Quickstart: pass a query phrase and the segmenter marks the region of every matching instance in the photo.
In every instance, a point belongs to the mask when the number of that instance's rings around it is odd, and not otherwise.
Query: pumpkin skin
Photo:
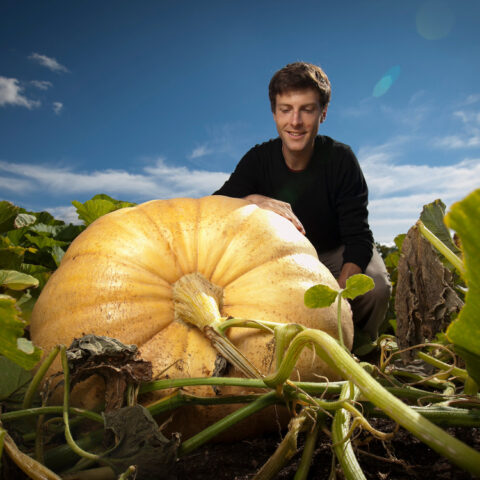
[[[75,239],[64,256],[60,265],[45,286],[33,310],[30,329],[33,342],[46,352],[59,343],[70,345],[71,341],[88,333],[113,337],[124,343],[137,345],[144,360],[152,361],[154,379],[212,376],[217,353],[199,329],[175,317],[172,286],[184,275],[197,272],[223,290],[222,316],[300,324],[325,331],[337,338],[337,317],[336,306],[320,309],[310,309],[304,306],[303,295],[309,287],[322,283],[338,290],[338,284],[328,269],[320,263],[313,246],[289,221],[274,213],[257,207],[244,200],[220,196],[210,196],[197,199],[182,198],[167,200],[155,200],[133,207],[118,210],[99,218]],[[227,335],[246,357],[264,374],[271,373],[275,367],[272,335],[253,329],[233,328]],[[188,435],[223,417],[235,406],[197,407],[174,417],[171,429]],[[306,348],[298,361],[291,378],[312,381],[323,375],[335,381],[337,374]],[[73,391],[72,402],[88,408],[101,400],[101,385],[90,382],[82,389],[82,383]],[[342,308],[343,340],[349,349],[353,340],[353,326],[350,307],[345,301]],[[184,390],[197,395],[215,396],[211,387],[192,387]],[[220,389],[222,394],[240,392],[232,387]],[[245,429],[236,429],[238,438],[249,434]],[[234,369],[230,369],[229,376],[242,376]]]

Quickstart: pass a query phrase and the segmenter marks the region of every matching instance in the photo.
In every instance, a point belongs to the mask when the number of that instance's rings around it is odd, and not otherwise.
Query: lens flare
[[[418,33],[427,40],[437,40],[446,37],[452,29],[455,20],[454,15],[444,0],[430,0],[423,3],[416,15],[416,25]]]
[[[373,96],[377,98],[383,96],[389,90],[400,74],[401,69],[398,65],[389,69],[376,84],[373,90]]]

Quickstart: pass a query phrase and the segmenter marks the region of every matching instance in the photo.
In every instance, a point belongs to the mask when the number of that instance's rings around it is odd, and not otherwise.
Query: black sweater
[[[368,189],[362,172],[358,162],[350,147],[325,136],[316,136],[313,156],[306,169],[301,171],[293,171],[288,168],[282,155],[282,143],[280,138],[275,139],[254,147],[243,157],[230,177],[215,194],[241,198],[251,194],[260,194],[290,203],[295,214],[304,226],[307,237],[319,253],[332,249],[345,244],[344,262],[354,262],[364,271],[370,260],[372,254],[373,238],[368,223]]]

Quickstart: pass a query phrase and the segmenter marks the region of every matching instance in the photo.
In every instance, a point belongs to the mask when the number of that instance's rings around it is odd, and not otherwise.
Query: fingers
[[[280,215],[290,221],[301,233],[305,235],[305,230],[302,224],[293,211],[290,204],[286,202],[263,196],[259,195],[252,195],[247,198],[261,208],[269,210],[274,212]]]

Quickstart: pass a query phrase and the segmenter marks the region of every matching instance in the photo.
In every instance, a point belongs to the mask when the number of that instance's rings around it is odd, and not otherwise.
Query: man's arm
[[[362,269],[357,265],[351,262],[348,262],[343,264],[340,274],[337,280],[339,284],[339,285],[343,290],[346,286],[346,283],[347,279],[353,275],[357,274],[362,273]]]

